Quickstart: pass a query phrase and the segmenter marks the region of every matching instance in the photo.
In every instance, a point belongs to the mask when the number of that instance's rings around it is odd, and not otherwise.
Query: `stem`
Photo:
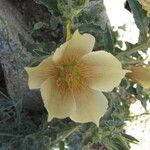
[[[9,100],[10,98],[0,90],[0,94],[4,97]]]
[[[64,140],[68,137],[78,129],[80,129],[78,128],[82,126],[80,125],[78,125],[78,126],[72,129],[62,137],[62,140]]]
[[[20,138],[24,136],[20,135],[16,135],[4,133],[0,133],[0,136],[9,136],[7,137],[11,136],[9,137],[15,137]]]
[[[128,55],[128,56],[143,49],[145,49],[150,47],[150,43],[146,42],[146,43],[140,45],[134,48],[129,51],[122,52],[117,55],[116,57],[118,58],[124,55]]]
[[[53,142],[50,146],[51,147],[52,147],[61,141],[64,140],[69,137],[69,136],[80,128],[82,124],[77,125],[75,128],[74,128],[70,130],[65,134],[58,139]]]
[[[66,34],[66,41],[70,40],[71,36],[71,19],[67,19],[66,24],[66,31],[67,29]]]
[[[142,113],[138,115],[129,116],[132,118],[136,118],[140,117],[144,115],[150,115],[150,113],[149,112],[146,112]]]

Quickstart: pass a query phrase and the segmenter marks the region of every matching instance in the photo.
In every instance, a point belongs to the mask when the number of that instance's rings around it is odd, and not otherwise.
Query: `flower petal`
[[[63,58],[65,52],[67,48],[68,43],[69,45],[68,41],[66,42],[56,49],[56,50],[53,56],[53,61],[57,63],[58,62],[60,62]]]
[[[55,78],[49,78],[42,84],[41,89],[41,95],[43,99],[44,105],[48,112],[48,121],[55,117],[58,118],[65,118],[70,116],[76,108],[76,106],[72,95],[71,92],[67,91],[59,91],[55,81],[56,81]]]
[[[70,118],[75,121],[78,122],[84,123],[89,122],[94,122],[98,127],[99,123],[99,118],[103,116],[107,109],[108,104],[107,100],[104,95],[100,92],[95,90],[89,89],[85,89],[85,91],[74,95],[76,103],[76,111]]]
[[[132,72],[126,74],[127,77],[137,82],[143,86],[143,87],[148,88],[150,87],[150,67],[136,66],[134,66],[131,68]]]
[[[70,40],[68,41],[62,45],[58,48],[57,48],[55,53],[54,54],[53,59],[55,62],[59,62],[65,59],[65,60],[69,58],[69,60],[72,56],[74,60],[75,59],[79,59],[80,58],[85,54],[89,53],[93,49],[95,42],[95,37],[90,34],[84,33],[86,34],[80,34],[77,29]]]
[[[89,81],[89,85],[92,89],[106,91],[111,91],[112,89],[120,84],[121,80],[125,75],[127,72],[127,70],[124,70],[122,69],[120,61],[117,59],[111,54],[107,52],[103,51],[95,51],[97,52],[92,52],[86,55],[85,55],[81,58],[81,62],[86,64],[89,68],[90,73]]]
[[[54,64],[53,63],[52,58],[50,55],[49,57],[43,60],[38,66],[34,67],[25,67],[25,69],[27,72],[29,77],[28,82],[29,88],[32,89],[36,89],[40,88],[41,84],[52,75],[52,69]]]

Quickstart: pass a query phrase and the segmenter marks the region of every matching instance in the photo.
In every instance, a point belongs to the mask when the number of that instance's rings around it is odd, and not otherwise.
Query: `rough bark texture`
[[[4,75],[7,92],[11,99],[12,99],[17,102],[18,101],[19,101],[21,105],[22,101],[25,108],[32,109],[36,109],[34,110],[41,108],[42,105],[41,100],[36,92],[30,91],[29,90],[27,84],[27,76],[23,69],[24,67],[29,61],[29,60],[33,58],[23,49],[19,41],[18,37],[18,33],[22,34],[29,39],[30,38],[26,31],[26,27],[23,21],[22,22],[22,17],[21,15],[16,9],[8,0],[0,0],[0,16],[4,19],[7,24],[8,33],[9,37],[9,42],[5,39],[4,41],[1,37],[0,44],[0,61]],[[0,27],[0,31],[1,33],[5,33],[3,29],[3,25],[1,23]]]

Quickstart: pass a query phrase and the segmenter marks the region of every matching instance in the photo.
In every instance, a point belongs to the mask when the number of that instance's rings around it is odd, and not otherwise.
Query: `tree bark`
[[[19,106],[27,109],[36,110],[43,108],[41,99],[39,95],[39,92],[33,91],[32,92],[28,89],[27,80],[27,75],[25,71],[24,72],[24,68],[32,58],[32,56],[28,53],[26,51],[21,45],[18,37],[18,33],[20,33],[24,36],[29,39],[31,39],[29,35],[27,33],[25,24],[22,19],[22,16],[12,4],[7,0],[0,0],[0,16],[6,23],[6,25],[3,25],[1,20],[0,25],[0,61],[4,75],[7,92],[10,98],[11,99],[16,102]],[[5,28],[6,27],[8,31],[8,34]]]

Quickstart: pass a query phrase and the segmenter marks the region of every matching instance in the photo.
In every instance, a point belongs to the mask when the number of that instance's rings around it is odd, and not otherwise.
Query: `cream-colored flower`
[[[48,121],[55,117],[60,118],[70,117],[74,121],[83,123],[88,122],[95,122],[98,126],[100,117],[103,116],[106,111],[107,107],[107,100],[101,91],[111,91],[114,87],[118,86],[121,80],[124,76],[127,71],[122,69],[121,64],[114,56],[107,52],[101,51],[91,52],[93,48],[95,43],[95,39],[92,35],[88,34],[80,34],[77,30],[73,35],[71,39],[56,49],[54,55],[50,56],[39,64],[37,67],[27,67],[25,68],[29,76],[29,80],[28,84],[30,89],[36,89],[40,88],[45,107],[48,112]]]
[[[126,75],[128,78],[133,80],[137,82],[143,86],[143,87],[148,88],[150,87],[150,67],[138,66],[132,66],[131,69],[132,72],[127,73]]]
[[[150,0],[138,0],[141,5],[142,5],[143,9],[145,9],[147,12],[149,16],[150,14]]]

